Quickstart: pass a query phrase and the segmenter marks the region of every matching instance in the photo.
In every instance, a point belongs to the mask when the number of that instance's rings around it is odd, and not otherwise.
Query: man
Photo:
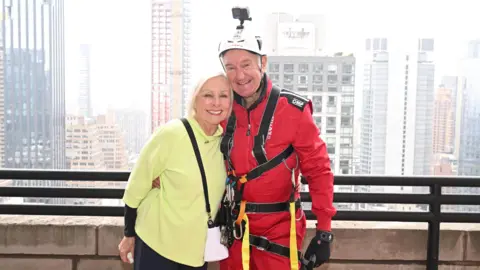
[[[331,220],[337,211],[333,205],[333,175],[330,168],[330,162],[325,143],[319,138],[319,131],[312,117],[312,102],[290,91],[280,89],[273,85],[266,73],[267,57],[262,51],[261,38],[245,33],[242,20],[233,37],[220,43],[219,48],[219,57],[234,91],[233,112],[227,123],[222,124],[225,131],[222,147],[231,178],[231,189],[236,194],[228,196],[234,203],[232,218],[234,222],[233,231],[234,239],[231,244],[229,258],[221,262],[221,270],[261,269],[266,270],[276,270],[299,269],[300,255],[298,251],[302,245],[306,230],[306,219],[300,204],[298,187],[299,171],[306,178],[312,200],[312,211],[317,218],[317,233],[309,245],[305,254],[304,265],[318,267],[330,258],[330,243],[333,239],[331,232]]]

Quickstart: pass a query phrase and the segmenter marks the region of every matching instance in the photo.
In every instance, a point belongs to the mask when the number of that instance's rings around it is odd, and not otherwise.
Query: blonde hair
[[[228,83],[228,79],[223,71],[220,71],[207,76],[202,76],[198,81],[191,96],[188,109],[188,116],[190,117],[194,117],[196,112],[195,103],[196,105],[196,100],[200,92],[203,88],[203,87],[208,80],[217,77],[221,77],[225,78]],[[232,110],[233,100],[233,90],[229,83],[230,97],[230,104],[229,111],[227,117],[230,116]]]

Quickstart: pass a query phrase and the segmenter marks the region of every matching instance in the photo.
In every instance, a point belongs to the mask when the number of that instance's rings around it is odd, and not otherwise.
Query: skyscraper
[[[90,58],[91,46],[88,44],[81,44],[80,47],[80,58],[79,81],[79,95],[78,99],[79,113],[80,116],[84,116],[86,118],[92,118],[91,95],[91,86],[90,84],[91,80],[90,76],[91,72],[90,67]]]
[[[457,103],[457,128],[456,133],[457,145],[456,154],[458,157],[458,175],[465,175],[476,176],[480,174],[480,77],[477,75],[480,68],[480,40],[474,40],[469,42],[468,47],[468,54],[466,58],[461,61],[460,74],[461,78]]]
[[[433,154],[448,153],[453,153],[454,145],[455,115],[455,103],[456,91],[458,82],[456,77],[444,77],[442,80],[442,84],[436,89],[434,109],[433,138]]]
[[[191,5],[191,0],[152,0],[152,25],[151,29],[152,41],[152,73],[151,104],[151,127],[152,131],[173,118],[183,117],[187,110],[187,102],[191,79],[191,55],[190,51],[191,39],[191,15],[190,11]]]
[[[3,26],[0,30],[0,64],[1,62],[0,69],[0,167],[4,167],[5,147],[5,108],[4,85],[4,60],[5,50],[4,43]],[[8,18],[3,14],[1,15],[2,21]]]
[[[404,43],[400,40],[395,40],[383,38],[366,39],[363,90],[363,108],[361,137],[360,174],[395,175],[431,175],[432,149],[432,131],[434,94],[434,75],[435,67],[433,55],[434,51],[434,39],[409,40]]]
[[[140,110],[130,109],[123,109],[119,110],[115,110],[113,113],[115,116],[115,121],[124,137],[125,141],[125,145],[129,155],[135,156],[140,154],[141,150],[147,141],[149,136],[148,137],[147,122],[147,115],[144,111]]]
[[[48,0],[18,1],[4,0],[2,7],[2,12],[4,19],[2,23],[5,57],[3,62],[5,78],[4,88],[5,104],[5,167],[16,168],[60,169],[66,167],[65,148],[65,67],[64,34],[64,0]]]

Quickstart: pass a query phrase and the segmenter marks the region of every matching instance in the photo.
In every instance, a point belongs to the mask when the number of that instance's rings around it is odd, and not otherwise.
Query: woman
[[[182,122],[176,119],[159,128],[151,137],[143,149],[130,175],[123,199],[125,203],[125,227],[124,236],[119,245],[121,260],[129,263],[128,253],[133,254],[134,270],[160,269],[165,270],[207,269],[207,265],[204,261],[204,254],[208,219],[203,191],[202,180],[190,139]],[[194,132],[205,170],[212,216],[215,217],[225,186],[226,172],[219,146],[223,130],[219,124],[230,114],[233,96],[229,82],[222,73],[203,80],[196,87],[191,102],[189,115],[187,119]],[[152,189],[152,180],[158,177],[162,179],[159,189]]]

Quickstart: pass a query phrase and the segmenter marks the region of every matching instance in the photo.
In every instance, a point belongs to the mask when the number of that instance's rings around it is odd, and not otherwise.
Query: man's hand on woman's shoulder
[[[160,188],[160,180],[158,176],[157,178],[155,178],[152,182],[152,189],[155,188]]]

